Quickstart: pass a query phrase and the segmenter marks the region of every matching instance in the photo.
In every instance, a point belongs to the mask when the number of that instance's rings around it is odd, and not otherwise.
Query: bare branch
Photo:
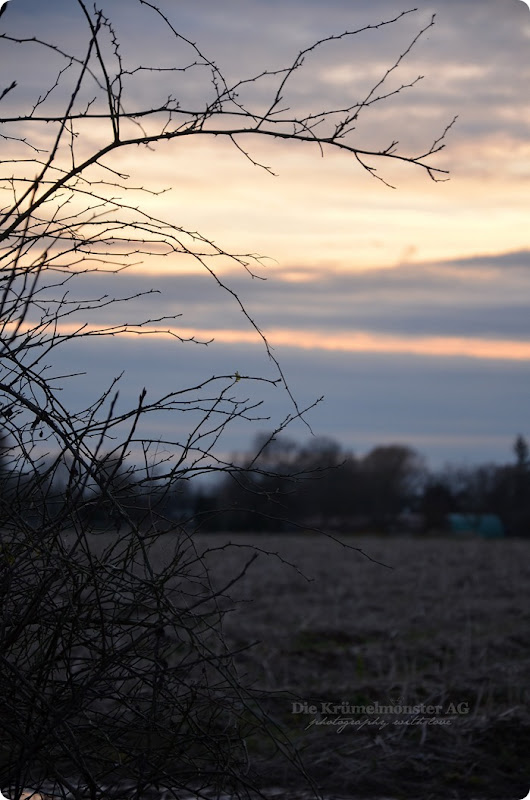
[[[2,32],[0,42],[20,57],[41,63],[47,83],[35,92],[8,77],[0,91],[3,152],[0,180],[0,645],[2,713],[0,731],[0,784],[15,799],[32,790],[64,798],[139,798],[165,791],[168,797],[261,797],[247,738],[267,739],[306,778],[298,753],[237,670],[235,656],[247,646],[230,649],[222,631],[228,592],[252,567],[256,554],[220,588],[215,588],[195,535],[217,511],[201,505],[189,486],[200,478],[225,478],[265,504],[264,516],[283,514],[284,499],[268,484],[281,475],[264,462],[267,445],[297,419],[308,426],[307,413],[318,402],[300,405],[267,335],[217,266],[229,264],[262,281],[263,256],[230,251],[207,236],[150,211],[145,201],[168,190],[135,184],[116,157],[130,150],[142,152],[190,137],[225,138],[252,164],[275,176],[273,168],[251,153],[254,140],[316,145],[317,153],[340,152],[388,186],[378,167],[398,162],[422,169],[434,181],[447,173],[433,162],[455,120],[420,155],[407,153],[395,139],[382,150],[363,146],[356,126],[371,109],[414,87],[422,76],[391,89],[388,82],[434,19],[415,35],[408,46],[362,98],[344,97],[336,106],[310,110],[286,99],[295,77],[317,53],[365,33],[371,36],[413,14],[408,10],[378,23],[323,38],[301,50],[287,66],[228,82],[219,66],[154,3],[142,0],[127,5],[150,15],[171,40],[175,53],[172,67],[125,59],[111,2],[96,8],[77,0],[78,28],[68,45]],[[191,262],[205,272],[242,317],[268,359],[271,374],[250,374],[237,364],[196,381],[177,374],[168,392],[144,385],[128,400],[121,365],[102,389],[97,362],[92,374],[77,354],[88,339],[101,348],[109,337],[165,336],[177,347],[213,342],[181,327],[181,312],[125,317],[121,309],[157,291],[122,293],[116,288],[124,270],[155,257]],[[232,427],[270,419],[262,391],[269,386],[283,392],[289,409],[245,464],[226,454]],[[291,467],[290,486],[320,470]],[[90,289],[90,274],[109,281],[108,289]],[[67,399],[66,383],[79,386],[77,405]],[[77,358],[71,370],[58,359],[71,351]],[[173,95],[175,78],[182,88],[182,100]],[[150,79],[152,92],[142,91],[142,82]]]

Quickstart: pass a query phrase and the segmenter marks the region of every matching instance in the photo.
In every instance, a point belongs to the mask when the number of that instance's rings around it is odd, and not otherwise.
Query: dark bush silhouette
[[[221,138],[256,165],[248,146],[251,137],[267,137],[342,151],[373,176],[374,162],[396,159],[416,166],[434,180],[446,174],[431,164],[448,130],[416,156],[403,153],[397,142],[374,152],[358,149],[354,139],[366,108],[400,92],[382,90],[389,68],[366,97],[340,100],[337,108],[286,108],[282,99],[294,74],[325,45],[352,39],[360,31],[346,31],[308,45],[290,64],[230,83],[212,60],[156,6],[144,0],[127,3],[127,25],[137,13],[145,38],[155,41],[148,58],[164,53],[163,61],[146,64],[134,48],[122,49],[113,2],[90,8],[83,0],[73,0],[69,7],[76,27],[66,42],[60,28],[49,42],[41,37],[38,17],[28,22],[35,34],[18,34],[13,3],[2,10],[2,44],[8,66],[0,85],[1,125],[5,158],[0,201],[0,410],[5,431],[1,452],[0,651],[0,786],[14,800],[32,789],[75,800],[112,796],[137,799],[164,786],[175,798],[206,789],[248,797],[257,781],[246,740],[258,732],[304,774],[297,753],[263,709],[259,696],[238,674],[221,632],[227,587],[213,587],[194,533],[214,519],[221,506],[206,493],[196,495],[193,508],[180,502],[182,487],[198,475],[225,476],[250,491],[259,512],[266,508],[292,479],[261,464],[264,448],[245,466],[223,458],[225,434],[237,420],[252,420],[258,400],[247,400],[240,385],[258,388],[266,383],[283,387],[291,410],[275,434],[303,415],[267,339],[233,290],[215,273],[219,260],[255,277],[261,260],[248,254],[229,253],[207,237],[149,213],[141,200],[162,190],[159,186],[137,187],[115,156],[130,151],[148,159],[151,149],[192,136]],[[62,387],[83,377],[75,370],[66,375],[49,367],[86,340],[96,344],[117,336],[166,335],[177,346],[199,347],[198,339],[180,337],[175,321],[179,315],[129,320],[126,304],[144,295],[121,296],[120,272],[156,253],[198,264],[242,313],[267,352],[275,377],[217,373],[189,386],[177,376],[170,392],[160,396],[156,387],[139,387],[135,400],[119,398],[120,374],[100,389],[97,363],[92,381],[82,384],[82,401],[75,407],[63,401]],[[149,432],[151,419],[176,419],[177,434],[161,441]],[[241,87],[263,90],[261,111],[239,96]],[[108,291],[93,297],[89,275],[108,281]],[[9,66],[17,60],[37,65],[29,78]],[[403,17],[399,15],[364,29],[373,33]],[[163,548],[161,537],[171,530],[173,547]],[[101,323],[101,310],[110,308],[112,322]],[[422,31],[393,66],[398,67]]]

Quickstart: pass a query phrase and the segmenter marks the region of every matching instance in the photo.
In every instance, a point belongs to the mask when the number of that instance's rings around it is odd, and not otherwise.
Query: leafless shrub
[[[306,47],[289,66],[228,83],[219,68],[152,3],[142,0],[130,4],[130,13],[147,10],[173,40],[176,66],[170,68],[128,63],[110,13],[77,0],[78,30],[72,44],[40,38],[38,29],[29,37],[12,30],[9,10],[2,20],[1,44],[9,56],[37,63],[47,83],[33,100],[28,86],[19,94],[17,74],[4,76],[0,90],[3,151],[0,211],[0,411],[3,426],[0,505],[1,513],[0,785],[15,799],[26,789],[43,789],[63,797],[142,796],[166,788],[176,797],[187,791],[248,794],[255,785],[247,737],[257,728],[296,765],[298,757],[237,672],[222,633],[221,591],[212,589],[207,568],[193,541],[194,520],[171,525],[163,516],[163,500],[178,484],[205,473],[237,473],[238,467],[219,456],[219,442],[235,420],[256,418],[258,403],[240,398],[233,388],[241,379],[259,384],[263,377],[218,374],[158,397],[152,388],[139,390],[136,403],[124,408],[118,401],[119,377],[76,409],[62,402],[61,387],[81,376],[57,374],[48,362],[85,339],[166,334],[178,343],[199,341],[179,335],[174,316],[130,321],[119,312],[140,295],[91,295],[85,284],[90,273],[108,273],[110,287],[123,269],[156,253],[196,261],[241,310],[262,341],[277,374],[267,382],[284,386],[293,408],[277,430],[303,415],[262,332],[232,289],[216,273],[217,262],[233,262],[254,277],[259,257],[227,252],[209,238],[148,213],[135,195],[151,196],[157,189],[133,186],[113,157],[128,148],[143,151],[186,136],[224,137],[257,166],[247,145],[251,137],[269,137],[342,150],[376,178],[376,161],[400,160],[422,169],[435,181],[445,173],[431,164],[448,129],[421,154],[405,155],[394,141],[380,151],[356,148],[353,133],[366,109],[409,87],[385,91],[385,80],[398,67],[423,30],[367,95],[338,109],[287,110],[282,100],[293,77],[320,47],[353,38],[360,31],[346,31]],[[185,437],[163,442],[149,435],[147,422],[156,414],[191,414],[192,422]],[[150,106],[135,83],[149,79],[158,88],[162,78],[189,82],[185,102],[172,95]],[[160,535],[172,528],[175,550],[154,567],[152,552]],[[204,76],[208,88],[190,105],[195,78]],[[112,306],[115,324],[98,323],[99,312]],[[406,13],[361,30],[374,30],[398,22]],[[252,101],[252,93],[264,84],[265,104]]]

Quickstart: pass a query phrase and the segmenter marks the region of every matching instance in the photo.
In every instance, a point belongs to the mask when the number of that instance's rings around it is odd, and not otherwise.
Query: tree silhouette
[[[387,445],[374,448],[364,457],[360,466],[360,479],[366,514],[370,515],[374,524],[385,529],[391,524],[396,515],[414,501],[419,494],[425,475],[425,466],[422,459],[412,448],[402,445]]]

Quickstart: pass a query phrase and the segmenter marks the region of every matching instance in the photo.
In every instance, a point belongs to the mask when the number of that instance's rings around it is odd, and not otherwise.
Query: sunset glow
[[[144,132],[174,125],[180,135],[148,147],[133,142],[101,157],[86,173],[88,190],[68,198],[68,214],[83,213],[82,242],[73,238],[53,263],[58,284],[69,270],[86,273],[64,287],[70,299],[81,293],[75,321],[54,320],[50,305],[47,324],[63,336],[82,329],[86,362],[114,376],[126,362],[133,378],[144,385],[157,346],[163,352],[178,339],[215,342],[214,347],[178,350],[182,374],[215,371],[216,364],[249,364],[267,354],[257,329],[263,331],[280,364],[286,357],[295,375],[289,387],[311,397],[311,378],[326,371],[326,402],[333,412],[317,409],[317,430],[350,442],[375,440],[401,429],[417,441],[446,443],[448,452],[493,451],[528,427],[530,247],[528,222],[530,162],[530,110],[528,105],[530,13],[524,3],[466,0],[423,7],[391,25],[309,51],[303,66],[292,73],[275,110],[287,132],[294,116],[328,108],[359,108],[348,138],[360,151],[384,149],[406,156],[426,154],[434,142],[444,147],[427,158],[441,180],[435,182],[421,166],[390,158],[366,157],[366,170],[352,154],[329,146],[262,135],[261,127],[226,138],[222,131],[241,123],[236,102],[225,116],[213,112],[200,129],[185,129],[191,108],[205,108],[213,89],[208,69],[166,73],[175,60],[174,42],[140,3],[134,20],[129,2],[114,0],[112,23],[127,44],[123,56],[129,70],[121,99],[126,113],[162,106],[170,95],[178,104],[170,111],[141,117]],[[394,0],[317,3],[298,0],[270,4],[249,0],[243,15],[238,0],[206,1],[200,12],[190,3],[175,24],[216,63],[256,121],[274,100],[275,82],[300,51],[320,39],[397,16]],[[35,17],[53,42],[62,24],[81,34],[84,24],[63,0],[45,14],[37,0],[18,0],[2,18],[14,39],[5,39],[1,72],[18,84],[1,102],[8,120],[24,106],[39,108],[45,80],[53,87],[56,67],[52,50],[39,63],[39,76],[13,43],[17,37],[32,37]],[[6,121],[3,160],[22,159],[21,172],[31,181],[44,152],[53,149],[53,127],[30,120],[18,134]],[[73,122],[76,159],[83,159],[114,135],[110,121],[100,116]],[[40,210],[41,233],[66,201],[60,193]],[[403,395],[401,423],[382,400],[398,386]],[[120,141],[134,140],[140,129],[133,118],[121,121]],[[73,154],[65,136],[55,165],[67,170]],[[354,427],[349,408],[361,383],[371,394],[359,396]],[[128,204],[126,210],[99,212],[104,199]],[[112,328],[113,360],[97,334]],[[435,23],[408,53],[407,47],[436,12]],[[167,378],[159,362],[149,379],[156,386]],[[104,241],[90,250],[99,225],[107,226]],[[46,244],[49,259],[60,247],[52,237]],[[46,101],[59,104],[61,81]],[[462,373],[469,364],[468,389],[461,391]],[[320,120],[332,132],[336,117]],[[8,165],[3,190],[11,193]],[[442,425],[436,397],[447,416]],[[357,369],[364,379],[350,386]],[[161,3],[171,17],[174,3]],[[155,349],[131,343],[153,341]],[[27,258],[39,259],[36,245]],[[497,402],[488,401],[502,385]]]

